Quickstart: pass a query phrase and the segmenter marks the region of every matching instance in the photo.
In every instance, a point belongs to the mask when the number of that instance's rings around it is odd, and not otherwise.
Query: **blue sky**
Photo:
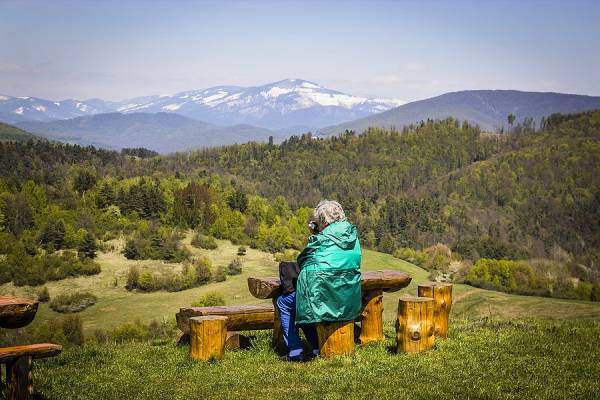
[[[512,89],[600,95],[600,1],[344,1],[255,1],[148,2],[122,1],[90,1],[0,2],[0,94],[43,97],[52,99],[97,97],[116,100],[140,95],[170,93],[219,85],[258,85],[287,78],[301,78],[352,94],[415,100],[462,89]]]

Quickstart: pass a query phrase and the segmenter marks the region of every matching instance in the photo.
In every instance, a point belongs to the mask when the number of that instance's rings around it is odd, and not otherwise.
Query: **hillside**
[[[39,138],[39,137],[28,132],[11,125],[5,124],[0,122],[0,141],[23,141],[31,139]]]
[[[268,130],[247,125],[219,126],[178,115],[161,112],[156,114],[140,113],[125,114],[119,113],[111,113],[80,117],[72,119],[43,122],[22,122],[18,124],[20,127],[48,138],[64,142],[115,149],[138,147],[142,145],[146,148],[162,153],[187,150],[192,148],[209,147],[253,141],[266,141],[274,134]]]
[[[225,172],[246,178],[249,186],[269,197],[284,196],[294,205],[310,205],[323,198],[339,199],[351,212],[351,219],[357,223],[363,239],[368,245],[389,253],[399,247],[423,248],[441,242],[455,246],[470,241],[476,247],[488,239],[498,246],[507,246],[506,257],[543,257],[560,248],[575,256],[585,265],[598,265],[597,249],[600,232],[598,225],[584,222],[598,220],[597,209],[600,187],[597,174],[600,152],[597,145],[600,129],[597,112],[549,118],[544,130],[535,132],[531,129],[503,137],[482,135],[479,130],[467,125],[460,125],[454,120],[432,121],[400,133],[373,128],[363,135],[348,134],[324,140],[315,140],[306,136],[285,141],[281,146],[246,145],[196,152],[182,162],[174,157],[170,166],[181,170],[203,167],[219,173]]]
[[[400,129],[406,125],[414,124],[429,119],[443,119],[452,117],[460,121],[464,120],[480,126],[483,130],[492,132],[508,127],[507,116],[511,113],[516,116],[515,124],[524,122],[524,118],[532,118],[538,125],[542,117],[546,117],[554,113],[575,113],[600,108],[600,97],[557,93],[527,92],[511,90],[474,90],[448,93],[428,99],[408,103],[385,112],[346,123],[319,129],[319,133],[324,135],[335,134],[350,130],[360,133],[370,127],[392,128]]]

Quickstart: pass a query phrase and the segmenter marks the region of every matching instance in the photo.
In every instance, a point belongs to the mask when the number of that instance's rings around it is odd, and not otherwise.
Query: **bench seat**
[[[190,334],[189,319],[192,317],[196,317],[214,315],[224,316],[228,317],[226,323],[227,331],[238,331],[268,329],[273,329],[274,323],[274,308],[272,304],[266,305],[251,305],[229,306],[191,307],[182,308],[176,315],[177,324],[180,330],[185,334]]]
[[[38,358],[42,358],[54,356],[60,353],[63,349],[61,345],[46,343],[39,344],[35,344],[0,348],[0,364],[8,364],[20,357],[26,356],[30,356],[35,359]]]

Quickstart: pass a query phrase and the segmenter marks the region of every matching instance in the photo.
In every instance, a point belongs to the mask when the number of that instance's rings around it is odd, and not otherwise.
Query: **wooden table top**
[[[20,298],[9,296],[0,296],[0,327],[12,329],[24,327],[25,326],[32,322],[37,312],[39,303],[33,299]]]

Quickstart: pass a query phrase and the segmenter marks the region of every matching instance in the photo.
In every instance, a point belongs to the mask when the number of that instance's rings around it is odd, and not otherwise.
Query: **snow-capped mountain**
[[[202,90],[181,92],[173,95],[165,95],[153,98],[146,102],[137,102],[133,99],[130,104],[120,106],[119,112],[173,112],[212,123],[221,124],[244,123],[275,129],[303,126],[313,128],[324,126],[330,121],[347,121],[385,111],[405,103],[398,100],[376,99],[355,96],[322,87],[314,83],[298,79],[289,79],[262,86],[254,87],[221,86]]]
[[[0,94],[0,121],[8,123],[14,123],[26,121],[47,121],[61,119],[68,119],[82,116],[110,112],[114,106],[111,103],[96,99],[85,101],[71,100],[54,101],[33,97],[13,97]]]
[[[158,95],[129,99],[119,102],[109,102],[98,99],[82,101],[68,100],[57,102],[34,98],[10,98],[6,96],[0,97],[0,119],[10,123],[28,120],[41,121],[72,118],[80,116],[111,112],[131,113],[136,112],[154,113],[161,112],[175,113],[203,121],[221,125],[250,124],[271,129],[312,129],[348,121],[385,111],[403,104],[400,100],[366,98],[347,94],[326,88],[314,83],[299,79],[289,79],[257,87],[221,86],[201,90],[187,91],[169,95]]]

